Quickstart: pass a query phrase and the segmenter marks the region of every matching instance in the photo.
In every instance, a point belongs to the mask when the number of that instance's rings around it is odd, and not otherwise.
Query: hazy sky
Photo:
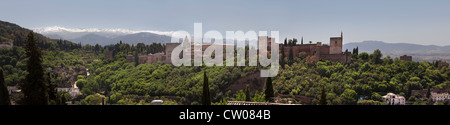
[[[75,0],[71,1],[55,0],[2,0],[0,7],[0,20],[11,22],[27,28],[54,26],[59,26],[71,28],[121,28],[137,30],[149,30],[168,31],[185,30],[193,33],[193,22],[203,22],[203,32],[210,30],[217,30],[225,34],[226,30],[235,31],[240,30],[244,31],[253,30],[257,31],[261,30],[268,31],[275,30],[280,31],[280,37],[299,37],[304,36],[305,41],[319,41],[327,43],[330,36],[339,36],[342,29],[344,33],[344,43],[359,42],[366,40],[376,40],[394,43],[413,43],[427,45],[450,45],[450,0],[313,0],[278,0],[274,1],[264,0],[231,0],[210,2],[213,0],[162,0],[158,1],[146,0]]]

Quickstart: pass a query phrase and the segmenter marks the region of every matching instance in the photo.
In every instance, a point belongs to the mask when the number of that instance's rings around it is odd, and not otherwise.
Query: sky
[[[14,23],[27,28],[33,28],[53,26],[59,26],[71,28],[117,28],[137,30],[171,31],[184,30],[193,34],[194,23],[203,23],[203,32],[211,30],[217,30],[225,36],[225,31],[279,31],[281,38],[299,38],[303,36],[305,41],[321,42],[328,43],[329,37],[338,36],[342,30],[344,34],[344,43],[360,42],[370,40],[382,41],[390,43],[409,43],[425,45],[450,45],[450,0],[444,0],[279,0],[275,1],[263,0],[224,0],[220,1],[214,0],[106,0],[75,0],[71,1],[61,0],[2,0],[0,8],[0,20]]]

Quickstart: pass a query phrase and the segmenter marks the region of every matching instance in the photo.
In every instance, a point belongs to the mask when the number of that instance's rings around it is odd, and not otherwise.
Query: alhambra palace
[[[352,61],[352,53],[347,51],[343,52],[342,50],[343,44],[343,35],[342,31],[340,37],[330,37],[330,43],[327,45],[323,45],[322,42],[318,42],[315,44],[303,44],[303,38],[301,44],[289,45],[279,44],[279,48],[284,50],[285,55],[288,55],[291,48],[294,57],[299,57],[300,53],[304,52],[308,58],[313,59],[314,62],[321,61],[334,61],[342,63],[348,63]],[[163,63],[170,64],[171,62],[171,55],[174,48],[178,46],[183,43],[166,43],[166,48],[164,52],[156,53],[155,54],[141,55],[139,57],[139,64],[151,64],[159,61]],[[213,44],[202,44],[190,42],[185,38],[185,42],[189,42],[191,46],[191,54],[193,57],[194,49],[194,45],[201,45],[203,53],[208,47]],[[257,40],[263,42],[267,40],[267,49],[270,53],[270,48],[271,42],[274,42],[274,39],[266,36],[259,36]],[[126,59],[128,63],[129,62],[134,62],[134,55],[127,55]],[[234,45],[225,44],[221,45],[225,48],[227,46],[231,46],[236,47]],[[284,52],[281,49],[280,52]]]

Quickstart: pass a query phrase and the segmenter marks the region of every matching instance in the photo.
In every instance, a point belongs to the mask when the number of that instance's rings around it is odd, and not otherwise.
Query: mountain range
[[[147,31],[142,30],[142,31],[135,30],[121,29],[108,29],[88,28],[84,29],[80,28],[68,28],[56,26],[51,27],[37,28],[31,29],[36,32],[44,35],[52,39],[64,39],[72,41],[83,44],[93,44],[106,45],[118,43],[120,41],[131,44],[143,43],[147,44],[156,43],[166,43],[170,42],[171,38],[170,36],[172,32]]]
[[[427,45],[423,45],[404,43],[388,43],[380,41],[362,41],[364,42],[349,43],[344,45],[343,49],[345,50],[347,49],[350,51],[357,47],[359,48],[359,52],[366,52],[371,53],[375,50],[378,49],[382,52],[386,54],[397,55],[402,55],[406,54],[410,55],[425,56],[446,55],[450,55],[450,46],[445,46]]]
[[[378,49],[382,52],[384,56],[390,56],[393,58],[398,57],[403,55],[407,55],[412,56],[413,60],[416,61],[433,61],[438,60],[449,61],[450,63],[450,46],[445,46],[427,45],[423,45],[404,43],[388,43],[380,41],[362,41],[364,42],[349,43],[344,45],[343,48],[344,52],[347,48],[349,52],[352,52],[353,48],[357,48],[358,46],[359,53],[365,52],[369,53],[373,53],[374,50]]]

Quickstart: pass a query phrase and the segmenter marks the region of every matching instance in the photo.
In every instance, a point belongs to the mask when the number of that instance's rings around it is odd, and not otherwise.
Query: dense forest
[[[357,104],[358,100],[367,100],[381,102],[381,96],[387,93],[395,93],[405,97],[409,101],[416,101],[418,105],[427,100],[415,100],[421,98],[417,95],[411,95],[411,90],[420,90],[430,88],[450,88],[450,83],[449,79],[450,71],[448,67],[428,62],[422,62],[402,61],[397,58],[392,59],[388,56],[381,60],[381,52],[375,50],[374,54],[361,53],[355,58],[359,59],[355,62],[347,64],[343,64],[336,62],[330,62],[330,61],[314,63],[307,63],[306,59],[297,58],[292,64],[284,66],[277,77],[275,77],[274,83],[277,93],[313,97],[314,99],[310,104],[319,104],[320,95],[323,86],[325,87],[327,104],[337,105],[342,104]]]
[[[119,52],[115,57],[114,61],[109,59],[91,63],[87,65],[92,74],[89,77],[80,79],[77,83],[81,90],[81,92],[87,95],[94,95],[97,93],[107,96],[107,100],[112,104],[144,104],[149,102],[142,98],[155,97],[159,98],[164,97],[172,97],[171,100],[177,104],[200,104],[200,98],[202,86],[203,78],[203,71],[207,72],[210,83],[210,87],[212,102],[219,102],[225,97],[231,97],[233,93],[221,91],[230,83],[241,77],[257,71],[257,67],[183,67],[175,67],[170,64],[157,63],[149,64],[142,64],[135,66],[134,62],[130,63],[126,62],[124,53]]]

